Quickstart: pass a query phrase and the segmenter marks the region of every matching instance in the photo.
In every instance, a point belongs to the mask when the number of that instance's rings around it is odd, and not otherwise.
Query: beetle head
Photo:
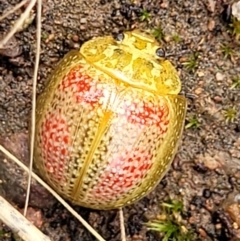
[[[134,30],[125,33],[115,40],[112,36],[100,37],[95,38],[83,44],[79,52],[84,56],[85,60],[117,81],[118,83],[132,86],[161,94],[178,94],[181,88],[181,83],[177,71],[169,61],[163,58],[164,56],[164,52],[162,52],[158,43],[152,36],[144,32],[138,30]]]

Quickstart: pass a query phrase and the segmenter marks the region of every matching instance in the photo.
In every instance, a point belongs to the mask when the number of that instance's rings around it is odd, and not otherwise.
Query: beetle
[[[73,203],[90,208],[103,210],[119,208],[131,204],[149,193],[160,181],[169,168],[177,150],[178,144],[182,134],[187,103],[185,97],[179,95],[181,84],[177,71],[169,61],[165,59],[159,45],[153,37],[148,34],[138,30],[133,30],[120,35],[116,38],[110,36],[96,37],[84,43],[79,50],[72,50],[62,59],[53,72],[43,92],[37,99],[35,144],[34,149],[34,162],[41,176],[60,194]]]

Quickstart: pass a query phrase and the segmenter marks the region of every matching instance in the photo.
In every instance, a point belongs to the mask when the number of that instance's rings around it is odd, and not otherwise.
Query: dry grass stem
[[[30,222],[19,212],[9,203],[2,197],[0,195],[0,210],[1,210],[0,214],[0,218],[6,225],[12,229],[14,233],[15,233],[25,241],[33,241],[31,240],[38,241],[51,241],[50,238],[45,235]]]
[[[119,210],[120,223],[121,237],[121,241],[126,241],[126,235],[124,223],[124,217],[123,210],[121,207]]]
[[[68,211],[85,226],[89,232],[93,235],[100,241],[105,241],[87,222],[62,198],[49,186],[39,177],[33,172],[32,173],[32,177],[38,182],[52,194]],[[0,146],[0,151],[1,151],[8,157],[12,160],[25,171],[28,173],[29,173],[29,168],[27,167],[13,155],[1,145]]]
[[[4,19],[10,15],[10,14],[14,13],[25,4],[30,0],[24,0],[22,1],[14,7],[6,12],[6,13],[1,16],[0,17],[0,21]]]
[[[38,73],[39,63],[41,48],[41,10],[42,0],[38,0],[37,11],[37,29],[36,36],[37,40],[36,45],[36,55],[34,69],[33,82],[32,99],[32,103],[31,122],[31,131],[30,150],[30,155],[29,170],[28,183],[24,211],[24,215],[26,215],[29,201],[31,182],[31,178],[33,162],[34,143],[35,131],[35,120],[36,100],[36,90]]]
[[[35,4],[37,0],[31,0],[29,4],[21,16],[17,21],[9,32],[0,42],[0,48],[3,48],[4,46],[10,39],[18,30],[23,24],[24,22],[28,17],[30,13],[30,12]]]

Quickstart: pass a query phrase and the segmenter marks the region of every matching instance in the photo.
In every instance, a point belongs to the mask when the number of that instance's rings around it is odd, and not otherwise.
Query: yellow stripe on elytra
[[[86,158],[83,163],[84,163],[84,165],[81,169],[79,175],[76,180],[75,183],[75,185],[73,189],[73,196],[72,194],[73,199],[77,200],[79,196],[81,189],[81,188],[83,185],[84,178],[92,162],[94,154],[96,153],[96,149],[97,149],[102,139],[102,138],[106,131],[110,121],[113,115],[113,112],[109,111],[105,111],[107,112],[103,113],[103,116],[100,122],[97,133],[96,133],[95,137],[92,142],[91,146],[89,150],[90,150]]]

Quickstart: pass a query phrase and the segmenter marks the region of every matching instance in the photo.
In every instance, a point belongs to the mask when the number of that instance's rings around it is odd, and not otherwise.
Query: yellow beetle
[[[80,51],[72,51],[67,54],[55,69],[45,89],[38,99],[36,115],[37,117],[34,156],[36,166],[42,176],[57,192],[67,199],[78,205],[96,209],[112,209],[128,205],[148,194],[159,182],[168,169],[177,150],[178,142],[181,136],[184,123],[186,108],[186,99],[178,94],[181,88],[181,83],[176,70],[169,61],[163,58],[158,43],[148,34],[135,30],[119,35],[116,40],[112,36],[98,37],[83,44]]]

